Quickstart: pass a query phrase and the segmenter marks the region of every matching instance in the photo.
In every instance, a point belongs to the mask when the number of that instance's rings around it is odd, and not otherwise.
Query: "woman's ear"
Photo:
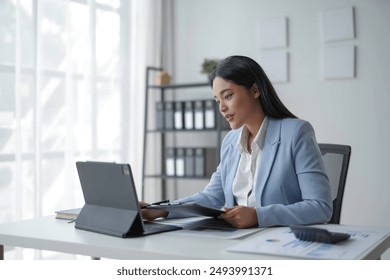
[[[257,87],[256,83],[254,83],[251,88],[251,92],[256,100],[258,97],[259,99],[260,93]]]

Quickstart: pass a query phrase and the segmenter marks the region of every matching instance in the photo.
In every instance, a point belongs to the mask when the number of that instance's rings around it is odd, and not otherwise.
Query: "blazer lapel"
[[[268,180],[273,163],[276,156],[280,141],[280,134],[281,124],[282,120],[270,119],[269,118],[269,122],[267,130],[266,137],[263,150],[262,150],[260,171],[258,170],[256,186],[256,196],[259,202],[261,202],[261,196],[267,181]]]

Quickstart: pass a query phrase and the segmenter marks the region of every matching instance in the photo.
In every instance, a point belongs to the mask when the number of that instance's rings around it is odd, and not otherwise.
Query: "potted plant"
[[[217,65],[219,61],[220,60],[214,59],[209,59],[205,58],[202,64],[202,69],[201,73],[207,74],[208,78],[210,78],[210,74],[213,72]]]

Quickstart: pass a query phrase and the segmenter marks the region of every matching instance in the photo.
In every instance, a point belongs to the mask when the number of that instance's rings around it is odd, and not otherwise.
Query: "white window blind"
[[[121,101],[128,100],[128,78],[129,61],[126,47],[129,41],[128,22],[129,12],[128,1],[86,0],[0,0],[0,223],[54,214],[56,210],[79,207],[84,204],[75,165],[76,160],[128,161],[126,128],[129,106]],[[16,253],[16,258],[29,258],[23,250]],[[31,258],[39,258],[40,252],[35,252]]]

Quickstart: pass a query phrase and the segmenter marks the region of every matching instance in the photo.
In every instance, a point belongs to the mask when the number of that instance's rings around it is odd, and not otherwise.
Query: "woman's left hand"
[[[237,207],[229,208],[225,208],[226,213],[220,215],[221,218],[232,225],[233,226],[240,229],[244,228],[248,228],[258,226],[258,219],[256,209],[251,207],[241,206],[235,206]]]

